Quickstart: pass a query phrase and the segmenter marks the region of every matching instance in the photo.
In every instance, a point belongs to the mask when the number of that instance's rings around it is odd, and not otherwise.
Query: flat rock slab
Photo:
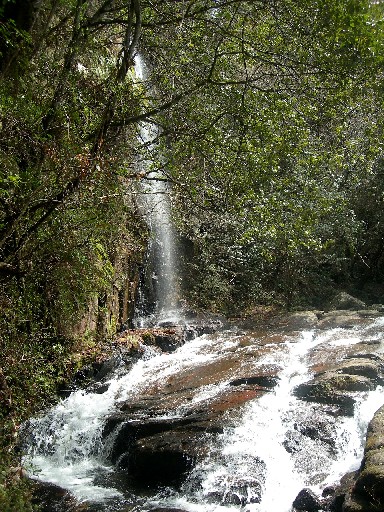
[[[340,415],[352,416],[354,412],[354,406],[355,400],[353,396],[353,392],[374,390],[378,385],[383,383],[384,361],[378,354],[367,354],[359,353],[355,355],[344,355],[344,359],[336,361],[331,357],[320,365],[313,367],[319,370],[311,380],[300,385],[295,388],[294,393],[298,398],[308,401],[338,406]],[[328,352],[332,355],[328,348]]]

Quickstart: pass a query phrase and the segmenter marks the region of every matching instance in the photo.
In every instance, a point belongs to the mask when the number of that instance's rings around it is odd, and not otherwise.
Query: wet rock
[[[318,315],[313,311],[304,311],[302,312],[297,312],[293,313],[286,317],[280,322],[283,327],[291,330],[297,330],[310,329],[316,326],[318,322]]]
[[[367,316],[363,315],[356,311],[337,310],[335,311],[330,311],[324,314],[322,318],[319,321],[316,327],[320,329],[338,328],[351,329],[359,325],[367,324],[369,320]]]
[[[173,329],[168,329],[161,332],[157,332],[155,335],[155,340],[154,344],[158,347],[164,352],[172,352],[184,344],[185,341],[181,330]]]
[[[140,328],[125,331],[119,341],[125,338],[129,340],[133,340],[140,348],[140,343],[141,343],[147,346],[157,347],[164,352],[172,352],[174,351],[185,343],[183,328],[182,326],[163,324],[163,325],[151,328]]]
[[[327,450],[330,456],[335,454],[336,437],[333,418],[328,415],[325,420],[323,417],[323,409],[321,413],[315,414],[309,419],[304,419],[298,422],[293,425],[294,430],[291,430],[286,433],[285,439],[283,444],[288,453],[294,454],[302,452],[304,444],[308,444],[308,440],[313,441],[313,446],[319,446],[319,442],[322,446],[322,450]]]
[[[341,393],[335,390],[325,382],[311,381],[313,382],[304,383],[298,386],[294,390],[294,395],[301,399],[306,401],[337,406],[340,415],[353,416],[354,412],[354,407],[355,401],[353,397]]]
[[[226,482],[221,482],[221,489],[209,493],[205,495],[207,502],[217,504],[245,506],[247,504],[261,503],[262,491],[262,485],[256,480],[251,478],[248,480],[242,479],[232,482],[224,481]],[[263,477],[261,480],[264,482]],[[260,460],[260,464],[263,464]]]
[[[384,405],[376,413],[370,423],[368,429],[364,456],[359,474],[355,483],[354,492],[368,498],[374,500],[378,503],[384,503]]]
[[[363,345],[372,346],[380,346],[382,344],[382,340],[378,339],[373,339],[369,340],[365,340],[359,343],[359,344]]]
[[[34,480],[32,485],[33,491],[33,495],[32,504],[38,506],[41,512],[85,512],[88,507],[84,504],[79,504],[75,498],[66,490],[57,485],[51,483]]]
[[[235,411],[246,402],[257,398],[270,391],[277,381],[276,374],[280,368],[273,366],[261,366],[258,362],[259,352],[265,350],[253,342],[244,346],[240,337],[237,345],[230,345],[213,360],[208,358],[202,365],[181,369],[162,380],[148,385],[139,395],[119,404],[119,409],[107,419],[103,435],[105,454],[109,460],[120,468],[126,468],[134,485],[169,485],[178,486],[184,478],[186,473],[195,463],[206,455],[210,439],[223,431],[224,426],[231,424],[226,413]],[[192,400],[198,390],[205,387],[215,389],[214,394],[207,393],[206,399]],[[216,387],[217,382],[227,383],[225,385]],[[222,338],[218,338],[218,344],[222,345]],[[180,417],[174,413],[180,409]],[[236,414],[231,414],[232,422]]]
[[[372,360],[372,358],[366,358],[361,357],[357,358],[351,358],[346,360],[339,365],[339,371],[344,374],[355,375],[365,377],[373,382],[380,383],[382,382],[381,374],[383,369],[383,365],[380,358],[376,358],[376,360]]]
[[[183,329],[183,333],[185,341],[187,341],[204,334],[211,334],[224,328],[227,323],[224,317],[212,315],[213,314],[208,315],[196,314],[196,317],[191,317],[186,319],[186,324]]]
[[[354,359],[365,359],[379,362],[380,363],[384,364],[384,360],[383,359],[380,355],[372,353],[354,353],[356,354],[346,356],[345,360]]]
[[[234,488],[227,492],[224,498],[223,502],[224,504],[237,505],[244,506],[247,502],[248,501],[247,496],[247,490],[246,486],[238,486],[238,489]]]
[[[376,355],[371,356],[360,353],[356,356],[352,355],[335,364],[331,362],[327,364],[323,363],[323,369],[317,373],[313,379],[296,387],[294,393],[297,397],[307,401],[338,406],[340,414],[349,416],[353,415],[355,399],[350,394],[359,391],[370,391],[375,389],[377,385],[383,383],[383,362],[381,357]]]
[[[187,512],[186,510],[177,508],[164,508],[160,507],[162,508],[154,508],[148,510],[151,512]]]
[[[228,390],[221,395],[215,397],[207,404],[195,406],[190,414],[177,418],[151,417],[147,415],[149,411],[142,402],[138,408],[126,406],[124,411],[110,416],[107,421],[103,436],[107,454],[109,460],[120,467],[128,468],[134,480],[158,482],[164,485],[176,485],[182,480],[186,472],[198,459],[202,459],[207,453],[208,440],[217,434],[222,432],[224,427],[223,414],[260,395],[260,391],[256,389],[247,389],[240,386]],[[163,466],[167,459],[173,461],[171,473],[164,470]],[[149,463],[153,469],[145,477],[144,470]],[[158,400],[153,401],[159,404]]]
[[[258,386],[266,388],[272,388],[276,386],[279,380],[277,377],[268,375],[255,375],[257,376],[244,377],[236,379],[230,382],[230,386],[235,386],[251,384],[255,384]]]
[[[225,334],[210,336],[210,345],[203,349],[208,357],[203,357],[201,364],[177,368],[176,372],[167,374],[163,379],[144,384],[139,396],[119,404],[119,410],[108,419],[104,434],[104,443],[110,460],[120,468],[133,488],[168,486],[180,487],[190,469],[207,455],[210,442],[226,427],[236,423],[238,409],[248,401],[256,399],[272,389],[278,382],[278,362],[273,365],[261,364],[265,355],[278,348],[284,356],[287,336],[278,330],[267,332],[241,332],[226,343]],[[314,410],[321,410],[317,418],[298,423],[285,439],[285,448],[300,459],[300,445],[321,445],[331,456],[335,447],[335,441],[330,414],[353,416],[354,403],[353,392],[373,389],[380,382],[383,360],[375,354],[367,355],[363,352],[374,349],[356,344],[351,347],[323,343],[315,346],[309,355],[312,363],[321,363],[320,371],[311,381],[297,387],[295,393],[300,399],[327,405],[321,407],[313,406]],[[253,502],[258,503],[260,492],[246,483],[237,484],[232,487],[226,482],[217,494],[206,497],[216,503],[240,506]],[[366,323],[366,318],[352,310],[321,315],[321,319],[313,312],[293,315],[291,326],[299,325],[301,321],[308,327],[332,317],[352,326],[354,321]],[[297,510],[320,510],[316,506],[326,503],[315,496],[309,496],[306,489],[298,505]],[[329,491],[326,501],[331,510],[339,512],[340,503],[345,499],[342,493]],[[321,415],[326,412],[327,421],[322,421]],[[375,336],[376,332],[370,331],[367,336]],[[211,357],[215,350],[219,357]],[[195,400],[197,392],[199,399]]]
[[[293,454],[300,451],[302,445],[301,441],[302,441],[300,434],[297,432],[288,432],[285,437],[285,440],[283,441],[283,445],[285,449],[288,453]]]
[[[344,502],[341,509],[341,512],[382,512],[383,510],[382,506],[379,504],[372,503],[368,500],[348,493],[345,497]]]
[[[371,512],[380,510],[384,510],[384,406],[382,406],[375,414],[368,427],[367,438],[363,460],[354,485],[351,490],[347,495],[345,501],[343,511],[348,512]]]
[[[293,508],[297,511],[316,512],[322,509],[322,503],[320,499],[309,489],[305,488],[305,489],[301,490],[295,499],[293,503]]]
[[[199,313],[192,311],[183,311],[183,321],[177,320],[176,322],[167,320],[159,322],[156,329],[159,327],[161,329],[175,330],[181,339],[181,344],[204,334],[211,334],[223,328],[227,323],[226,319],[219,315],[215,315],[211,313]],[[164,344],[165,340],[156,339],[156,344]]]
[[[168,417],[153,418],[142,416],[142,412],[135,418],[134,414],[130,420],[123,414],[114,414],[109,417],[103,432],[105,454],[114,464],[124,456],[129,455],[141,439],[145,438],[151,442],[149,444],[155,452],[164,448],[165,443],[169,443],[169,448],[175,451],[175,446],[190,458],[194,458],[199,454],[205,453],[202,441],[207,441],[210,434],[214,435],[223,431],[222,410],[200,411],[196,410],[194,414],[176,418]],[[185,443],[185,438],[189,438],[189,443]],[[173,437],[166,434],[172,432]]]
[[[330,486],[325,488],[322,493],[324,510],[331,512],[343,512],[343,507],[345,500],[347,494],[351,488],[355,480],[356,472],[351,472],[343,476],[338,485]]]
[[[227,491],[224,496],[222,503],[231,505],[235,505],[244,506],[248,503],[260,503],[261,499],[261,487],[259,484],[256,488],[254,484],[251,488],[247,482],[239,482],[235,485],[232,485]]]
[[[179,487],[189,471],[191,470],[195,462],[195,457],[189,456],[185,453],[191,453],[191,445],[195,444],[195,450],[198,449],[198,442],[202,443],[201,435],[195,441],[191,438],[190,434],[187,430],[182,437],[180,431],[177,436],[174,432],[166,432],[156,436],[138,440],[133,446],[130,454],[128,464],[130,479],[135,484],[140,487],[146,487],[169,486]]]
[[[372,304],[370,307],[370,309],[375,310],[379,312],[384,312],[384,305],[382,304]]]
[[[257,481],[251,479],[247,481],[239,481],[236,485],[232,485],[230,491],[232,495],[237,495],[240,499],[242,505],[248,504],[246,503],[255,504],[261,502],[262,494],[263,490],[261,484]],[[265,465],[260,460],[260,464]],[[261,480],[264,482],[264,478]]]
[[[232,389],[226,390],[212,399],[211,399],[208,407],[208,411],[204,411],[204,409],[198,409],[202,414],[212,421],[214,421],[218,413],[225,413],[226,411],[235,410],[248,401],[258,398],[264,394],[269,389],[256,385],[248,385],[246,386],[239,386]],[[220,416],[218,416],[216,420],[220,421]]]
[[[106,392],[109,388],[110,383],[104,383],[96,385],[93,387],[91,389],[92,392],[98,394],[102,394]]]
[[[335,448],[336,439],[335,436],[335,430],[333,424],[329,419],[325,420],[321,419],[309,420],[303,422],[299,424],[295,424],[295,429],[303,435],[311,439],[316,441],[320,441],[328,445],[333,448]]]
[[[369,378],[364,376],[357,375],[341,374],[334,372],[328,372],[326,376],[321,380],[319,382],[332,389],[336,391],[368,391],[372,390],[376,388],[376,383]]]

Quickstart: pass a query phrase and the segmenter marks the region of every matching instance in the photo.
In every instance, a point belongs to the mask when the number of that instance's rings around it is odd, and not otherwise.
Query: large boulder
[[[341,292],[334,297],[329,305],[329,310],[362,310],[366,308],[366,304],[359,299],[352,296],[345,292]]]
[[[382,503],[384,509],[384,405],[376,413],[370,423],[368,429],[364,456],[359,474],[356,481],[354,489],[355,493],[375,501],[377,503]]]
[[[371,512],[384,510],[384,406],[382,406],[375,414],[368,427],[365,449],[363,460],[355,482],[350,493],[347,494],[343,508],[343,512]]]
[[[302,512],[316,512],[322,509],[322,501],[316,496],[314,492],[307,488],[301,490],[295,499],[292,505],[293,505],[294,510]]]
[[[320,313],[312,311],[301,311],[299,312],[295,312],[275,320],[275,324],[281,328],[287,329],[290,331],[294,331],[306,329],[310,329],[314,328],[317,324]]]
[[[165,397],[163,403],[164,409],[159,409],[162,398],[158,395],[151,400],[147,400],[134,404],[124,404],[120,413],[109,416],[104,431],[104,442],[110,461],[121,468],[129,469],[130,481],[134,486],[160,486],[165,485],[178,487],[182,482],[184,477],[196,462],[206,456],[210,439],[223,431],[224,426],[229,423],[225,416],[228,411],[232,411],[248,401],[257,397],[266,392],[266,388],[261,388],[257,385],[240,385],[230,386],[218,395],[205,402],[191,406],[189,414],[178,417],[168,417],[160,414],[172,409],[172,399],[179,403],[181,397],[176,392],[174,398]]]
[[[237,345],[229,346],[214,358],[208,358],[199,365],[185,367],[163,379],[147,386],[140,395],[121,402],[118,410],[107,419],[103,435],[106,457],[121,469],[128,469],[127,476],[133,486],[162,486],[166,485],[178,487],[187,473],[195,463],[207,455],[207,447],[211,438],[222,432],[224,427],[236,419],[236,411],[245,403],[271,391],[277,383],[278,366],[258,363],[265,350],[263,343],[255,343],[255,337],[238,336]],[[205,389],[215,389],[215,393],[203,393],[199,400],[195,400],[196,394]],[[217,386],[218,381],[224,385]]]
[[[89,507],[85,504],[81,504],[66,490],[55,484],[47,482],[32,480],[31,484],[33,492],[32,504],[38,507],[41,512],[86,512]]]

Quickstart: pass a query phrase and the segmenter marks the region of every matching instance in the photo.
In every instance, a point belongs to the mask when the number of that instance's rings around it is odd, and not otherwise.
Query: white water
[[[322,490],[329,485],[337,483],[344,474],[359,467],[362,457],[367,425],[374,413],[384,402],[383,390],[380,386],[375,392],[354,394],[357,401],[354,417],[348,418],[330,419],[336,439],[336,453],[331,453],[324,443],[303,436],[299,437],[300,445],[295,453],[289,453],[284,445],[289,433],[297,433],[296,425],[303,421],[312,421],[325,416],[321,406],[300,401],[291,394],[294,387],[310,378],[307,366],[307,355],[318,345],[326,344],[347,345],[361,340],[361,335],[351,338],[349,333],[342,329],[334,329],[318,335],[312,331],[304,331],[299,338],[287,340],[283,351],[278,350],[259,362],[283,364],[279,383],[273,394],[267,394],[244,407],[244,414],[237,427],[226,431],[205,461],[194,469],[191,480],[200,479],[200,491],[188,495],[188,481],[184,487],[187,493],[167,500],[167,505],[174,506],[193,512],[227,512],[241,509],[247,512],[290,512],[294,499],[302,488],[310,488],[320,496]],[[239,492],[235,505],[225,504],[226,498]],[[221,503],[210,503],[210,496],[221,496]],[[259,503],[260,488],[263,497]],[[157,506],[162,503],[154,501]]]
[[[257,361],[257,365],[279,365],[279,383],[272,392],[247,403],[235,419],[236,426],[226,428],[211,446],[209,456],[195,467],[180,492],[170,493],[166,498],[153,496],[141,510],[149,510],[153,506],[171,506],[194,512],[227,512],[240,509],[251,512],[289,512],[294,498],[303,487],[311,487],[318,495],[324,487],[338,481],[343,474],[358,467],[361,460],[366,427],[373,414],[384,402],[382,388],[370,393],[354,393],[357,400],[355,416],[351,418],[329,416],[322,405],[306,403],[295,398],[291,393],[294,387],[310,378],[308,364],[311,356],[318,350],[347,346],[363,339],[379,337],[384,322],[381,318],[365,328],[351,330],[335,329],[323,332],[305,331],[296,337],[286,338],[285,343],[271,344],[267,353]],[[170,376],[205,366],[239,348],[239,335],[227,333],[220,336],[203,336],[190,342],[171,354],[159,354],[151,350],[127,372],[121,367],[110,380],[108,390],[101,394],[78,391],[62,402],[44,417],[32,420],[33,438],[27,464],[35,469],[41,479],[53,482],[71,490],[80,500],[96,501],[114,499],[114,508],[120,500],[123,505],[125,497],[121,491],[95,483],[101,474],[114,473],[104,459],[101,434],[105,417],[116,409],[120,403],[146,393],[153,385],[161,385]],[[300,425],[314,425],[320,421],[327,422],[327,427],[335,439],[336,449],[331,450],[328,443],[300,434]],[[219,393],[228,383],[224,381],[213,385],[202,385],[190,403],[203,402]],[[176,417],[182,416],[190,404],[184,403],[170,413]]]
[[[155,310],[152,316],[140,317],[136,323],[141,326],[169,321],[176,323],[180,320],[180,314],[178,310],[179,290],[179,279],[177,267],[177,257],[176,238],[172,221],[171,202],[171,188],[165,174],[157,169],[152,170],[153,161],[150,155],[141,162],[142,174],[146,176],[141,180],[141,206],[150,228],[151,240],[148,261],[148,271],[152,273],[147,279],[155,300]],[[147,121],[140,124],[140,139],[144,148],[143,154],[147,152],[157,154],[156,147],[156,142],[160,134],[159,126]],[[139,54],[135,60],[135,73],[138,81],[144,83],[147,77],[146,65]]]

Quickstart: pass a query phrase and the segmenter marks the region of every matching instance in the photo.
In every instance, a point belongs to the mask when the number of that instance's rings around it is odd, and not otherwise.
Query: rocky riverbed
[[[102,431],[103,457],[116,469],[130,491],[139,493],[151,488],[181,488],[190,472],[206,459],[213,441],[227,429],[235,426],[245,405],[273,393],[280,380],[281,366],[278,359],[269,359],[269,354],[280,352],[283,359],[287,342],[304,329],[316,332],[317,342],[306,355],[311,377],[295,387],[293,393],[300,401],[313,404],[317,412],[309,419],[300,421],[286,436],[284,446],[287,453],[299,453],[298,445],[304,440],[323,445],[331,459],[336,449],[336,440],[332,425],[334,419],[353,416],[357,394],[375,389],[384,384],[384,327],[374,322],[384,314],[377,309],[354,310],[310,311],[275,317],[262,326],[248,319],[223,332],[212,333],[220,324],[218,320],[204,332],[210,332],[209,343],[202,351],[201,364],[185,365],[181,361],[162,374],[161,380],[150,377],[140,387],[140,392],[118,400],[112,412],[108,413]],[[351,512],[370,512],[383,510],[384,468],[384,409],[380,408],[370,423],[364,456],[359,470],[344,477],[339,485],[327,486],[320,495],[306,488],[301,489],[293,503],[293,510],[313,511],[320,510]],[[120,354],[98,368],[89,389],[96,394],[105,393],[110,385],[111,372],[124,371],[137,360],[137,348],[124,350],[124,336],[132,336],[132,331],[119,334]],[[172,355],[188,336],[178,327],[166,326],[146,336],[153,350]],[[73,501],[51,484],[43,487],[43,510],[77,510]],[[250,499],[252,474],[243,485],[249,490],[245,494],[235,489],[218,498],[218,503],[240,506],[260,500],[258,484],[253,485],[254,493]],[[328,333],[331,328],[334,334],[331,341],[322,342],[322,333]],[[83,502],[78,510],[98,510]]]

